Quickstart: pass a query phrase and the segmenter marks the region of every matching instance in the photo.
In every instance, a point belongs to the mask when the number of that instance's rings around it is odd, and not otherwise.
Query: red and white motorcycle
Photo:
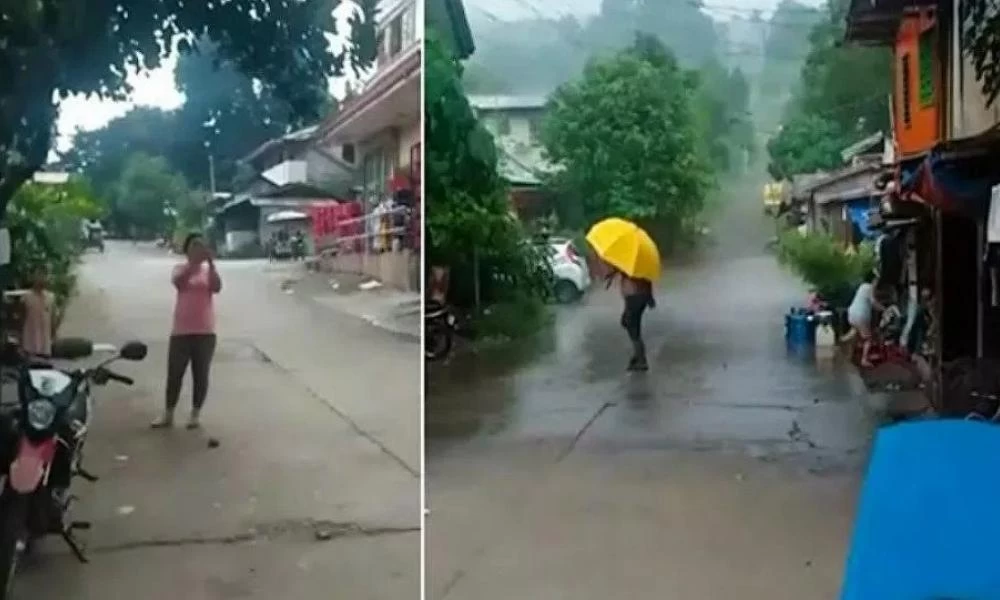
[[[130,386],[134,380],[109,370],[108,365],[119,359],[137,361],[146,358],[147,346],[140,342],[129,342],[120,349],[106,344],[96,345],[87,339],[70,338],[54,341],[51,356],[46,357],[24,354],[16,344],[6,343],[0,363],[4,367],[3,380],[16,385],[16,394],[4,394],[0,401],[0,547],[0,600],[10,600],[19,562],[35,540],[48,535],[60,535],[81,562],[88,562],[73,532],[89,528],[89,523],[68,521],[69,509],[75,498],[69,491],[73,478],[79,476],[94,483],[98,479],[82,468],[82,451],[93,409],[92,387],[113,380]],[[91,368],[68,370],[53,367],[47,360],[54,359],[76,360],[90,356],[96,351],[113,353],[110,358]]]

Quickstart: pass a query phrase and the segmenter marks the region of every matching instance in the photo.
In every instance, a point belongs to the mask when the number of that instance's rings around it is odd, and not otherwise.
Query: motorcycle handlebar
[[[122,375],[116,373],[112,371],[105,369],[105,373],[108,379],[114,380],[124,384],[130,386],[134,384],[134,380],[132,378]]]

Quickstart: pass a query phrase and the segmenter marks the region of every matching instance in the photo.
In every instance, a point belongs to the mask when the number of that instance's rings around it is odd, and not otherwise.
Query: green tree
[[[767,148],[772,160],[768,166],[769,175],[776,180],[790,179],[794,175],[831,169],[842,162],[841,152],[850,142],[833,121],[817,115],[799,114],[786,123],[778,134],[768,141]]]
[[[710,186],[711,172],[699,150],[698,128],[692,106],[692,90],[697,81],[680,68],[667,50],[650,45],[650,37],[639,36],[635,47],[612,57],[591,61],[581,79],[564,85],[553,96],[549,112],[543,126],[543,142],[551,159],[562,167],[553,178],[554,186],[575,204],[581,221],[570,225],[581,226],[604,217],[614,216],[657,223],[670,233],[678,233],[702,210],[706,193]]]
[[[51,148],[60,99],[78,93],[119,100],[126,99],[129,89],[125,76],[130,68],[153,69],[172,53],[189,54],[193,49],[190,38],[203,35],[214,41],[219,56],[287,102],[293,114],[316,118],[315,90],[301,82],[312,82],[341,74],[348,64],[357,71],[371,63],[377,46],[374,22],[377,0],[359,0],[359,9],[350,21],[349,43],[341,51],[331,51],[328,34],[337,32],[337,24],[332,12],[340,0],[312,0],[293,2],[269,0],[235,0],[215,3],[174,0],[122,0],[118,2],[82,2],[74,0],[49,0],[45,2],[17,2],[5,7],[0,24],[0,39],[5,40],[0,54],[0,210],[4,209],[18,188],[44,164]]]
[[[427,259],[429,265],[448,265],[451,269],[450,293],[455,304],[466,306],[472,305],[475,267],[473,261],[478,261],[482,300],[488,303],[499,302],[518,294],[530,297],[539,297],[549,284],[543,262],[524,242],[524,235],[516,219],[511,216],[505,186],[498,173],[497,154],[493,138],[477,120],[462,89],[460,64],[437,38],[433,31],[429,31],[425,47],[425,167]]]
[[[171,229],[181,206],[186,207],[192,193],[183,177],[172,171],[165,158],[138,153],[129,158],[116,185],[112,211],[117,225],[126,231],[133,227],[141,234],[159,234]]]
[[[843,38],[846,7],[846,0],[834,0],[828,7],[823,21],[814,27],[810,35],[810,51],[802,70],[797,93],[786,108],[782,127],[768,145],[771,162],[768,170],[775,176],[786,177],[809,170],[836,168],[841,161],[838,151],[861,138],[877,131],[889,131],[888,99],[891,89],[891,65],[889,51],[883,48],[846,47],[839,43]]]
[[[972,60],[976,76],[991,107],[1000,92],[1000,13],[994,0],[966,0],[962,2],[964,30],[967,41],[965,45]]]
[[[19,189],[7,211],[6,220],[11,233],[12,251],[8,285],[15,288],[27,288],[36,269],[43,268],[48,272],[51,289],[55,293],[60,310],[66,304],[75,287],[74,267],[81,252],[81,224],[84,219],[92,219],[100,216],[101,208],[94,198],[87,182],[74,177],[67,184],[59,185],[28,183]]]
[[[598,14],[586,17],[564,16],[557,18],[536,14],[529,18],[513,21],[499,20],[492,13],[470,9],[469,15],[476,34],[477,51],[469,60],[468,68],[489,73],[497,80],[510,83],[509,93],[537,94],[550,92],[560,85],[578,76],[590,59],[615,53],[631,45],[637,31],[650,34],[664,41],[684,65],[700,65],[718,53],[719,39],[714,21],[691,0],[603,0]]]
[[[67,169],[84,174],[94,187],[94,191],[108,204],[112,203],[114,189],[129,157],[137,153],[167,157],[174,156],[176,143],[174,136],[177,118],[176,112],[141,106],[132,109],[125,114],[110,121],[103,127],[92,131],[82,131],[74,135],[71,148],[60,157]]]

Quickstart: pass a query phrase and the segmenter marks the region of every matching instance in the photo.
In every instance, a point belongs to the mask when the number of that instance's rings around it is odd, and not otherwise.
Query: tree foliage
[[[581,19],[571,16],[548,18],[541,14],[515,21],[502,21],[488,11],[469,8],[469,14],[477,41],[477,52],[470,58],[468,67],[475,72],[490,73],[494,79],[472,78],[468,90],[473,93],[492,93],[489,88],[479,88],[478,83],[502,82],[508,85],[507,93],[542,94],[551,92],[559,85],[578,76],[592,57],[612,54],[631,45],[637,31],[651,34],[665,41],[682,63],[691,66],[700,65],[717,54],[719,41],[714,21],[689,0],[603,0],[598,14]]]
[[[861,283],[865,274],[875,266],[874,253],[870,245],[862,245],[856,250],[849,250],[839,241],[830,235],[822,234],[812,234],[804,235],[793,229],[784,233],[779,240],[778,253],[779,260],[809,285],[815,288],[821,297],[836,307],[847,307],[852,297],[854,288]]]
[[[1000,93],[1000,11],[995,0],[966,0],[962,2],[964,33],[967,38],[967,51],[972,60],[975,72],[990,107]]]
[[[315,90],[302,84],[341,74],[348,65],[358,71],[373,60],[376,46],[374,19],[376,0],[360,0],[358,12],[350,19],[349,42],[343,50],[331,51],[328,35],[338,32],[333,10],[341,0],[310,0],[295,2],[272,0],[232,0],[228,2],[192,2],[184,0],[123,0],[116,2],[82,2],[75,0],[51,0],[44,2],[15,2],[0,13],[0,38],[5,42],[0,54],[0,209],[4,209],[16,190],[43,165],[50,150],[59,106],[58,99],[74,94],[92,95],[107,99],[124,100],[130,91],[126,76],[130,70],[157,68],[171,53],[190,54],[195,48],[191,41],[198,36],[213,40],[218,56],[286,102],[294,115],[315,116]]]
[[[778,4],[769,20],[770,24],[764,46],[765,59],[770,62],[783,63],[790,60],[796,60],[810,50],[810,32],[823,18],[823,11],[815,7],[792,0],[782,0]]]
[[[553,95],[549,112],[543,126],[542,138],[550,158],[561,167],[554,177],[553,184],[579,211],[575,226],[584,226],[601,218],[613,216],[659,224],[676,233],[701,211],[710,185],[711,171],[699,149],[698,128],[692,103],[698,87],[697,79],[679,67],[671,53],[650,36],[639,36],[634,46],[611,57],[594,60],[587,66],[581,79],[564,85]]]
[[[6,220],[11,233],[12,249],[11,263],[7,272],[8,284],[15,288],[29,287],[34,271],[43,267],[48,273],[51,287],[60,306],[64,306],[75,287],[74,267],[81,252],[80,226],[83,219],[93,219],[100,215],[101,208],[94,198],[88,185],[80,179],[72,179],[67,184],[59,185],[28,183],[19,189],[7,211]]]
[[[325,79],[301,83],[314,94],[305,113],[295,114],[288,103],[276,95],[275,91],[243,74],[232,62],[220,58],[214,43],[204,38],[192,53],[180,57],[175,73],[175,84],[187,99],[178,110],[168,111],[146,107],[137,107],[97,130],[80,132],[73,137],[72,148],[62,156],[67,168],[83,172],[90,178],[99,194],[106,197],[113,193],[112,187],[129,157],[136,152],[162,157],[192,185],[209,189],[212,167],[219,188],[227,189],[238,174],[237,161],[264,142],[302,126],[315,116],[327,114],[332,104]]]
[[[152,235],[161,234],[171,229],[179,212],[184,208],[186,217],[193,193],[182,176],[173,172],[165,158],[138,153],[128,159],[114,189],[112,216],[118,229],[126,231],[134,227],[139,234]]]
[[[497,153],[493,138],[477,120],[465,96],[461,82],[461,66],[432,32],[428,32],[425,48],[425,190],[428,206],[426,221],[428,265],[448,265],[452,271],[450,291],[456,304],[471,305],[474,269],[473,261],[478,261],[483,301],[496,302],[512,294],[539,296],[549,285],[543,262],[524,242],[524,235],[516,219],[511,215],[505,186],[498,173]]]
[[[767,23],[767,33],[764,45],[764,62],[760,80],[761,95],[770,100],[781,101],[790,90],[797,89],[801,70],[806,56],[810,49],[810,33],[824,18],[825,14],[822,9],[800,3],[795,0],[781,0]]]
[[[891,87],[889,50],[882,48],[843,46],[838,42],[843,39],[846,5],[845,0],[835,0],[828,6],[824,20],[813,29],[810,35],[810,50],[800,76],[797,92],[787,107],[781,129],[767,144],[771,160],[769,170],[775,178],[787,178],[797,173],[834,168],[840,163],[839,150],[876,131],[889,131],[888,99]]]
[[[730,70],[716,60],[711,60],[695,73],[697,83],[693,105],[700,133],[699,137],[705,155],[715,168],[721,171],[730,169],[733,151],[752,151],[754,143],[754,130],[750,112],[750,85],[741,69]]]

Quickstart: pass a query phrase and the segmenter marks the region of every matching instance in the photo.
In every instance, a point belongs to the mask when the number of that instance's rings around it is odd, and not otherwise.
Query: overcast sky
[[[69,98],[60,102],[60,117],[57,123],[58,134],[57,149],[62,152],[70,146],[72,135],[78,130],[93,130],[101,127],[111,120],[124,114],[133,107],[139,105],[160,107],[166,109],[174,109],[183,104],[185,97],[174,86],[174,69],[176,65],[176,57],[164,63],[161,68],[143,74],[131,73],[129,79],[134,88],[131,100],[127,102],[114,102],[91,99],[79,96]],[[340,97],[343,93],[346,82],[354,79],[348,67],[345,78],[333,79],[330,83],[331,94]],[[350,14],[351,5],[343,2],[334,13],[341,19],[339,30],[347,29],[346,16]],[[342,44],[343,41],[332,40],[331,44]]]
[[[488,11],[497,17],[507,19],[525,18],[539,15],[554,16],[568,14],[584,16],[598,12],[602,0],[464,0],[467,6]],[[738,16],[748,15],[753,10],[761,10],[768,14],[778,4],[778,0],[704,0],[706,11],[715,17],[725,20]],[[820,5],[825,0],[800,0],[803,4]]]

